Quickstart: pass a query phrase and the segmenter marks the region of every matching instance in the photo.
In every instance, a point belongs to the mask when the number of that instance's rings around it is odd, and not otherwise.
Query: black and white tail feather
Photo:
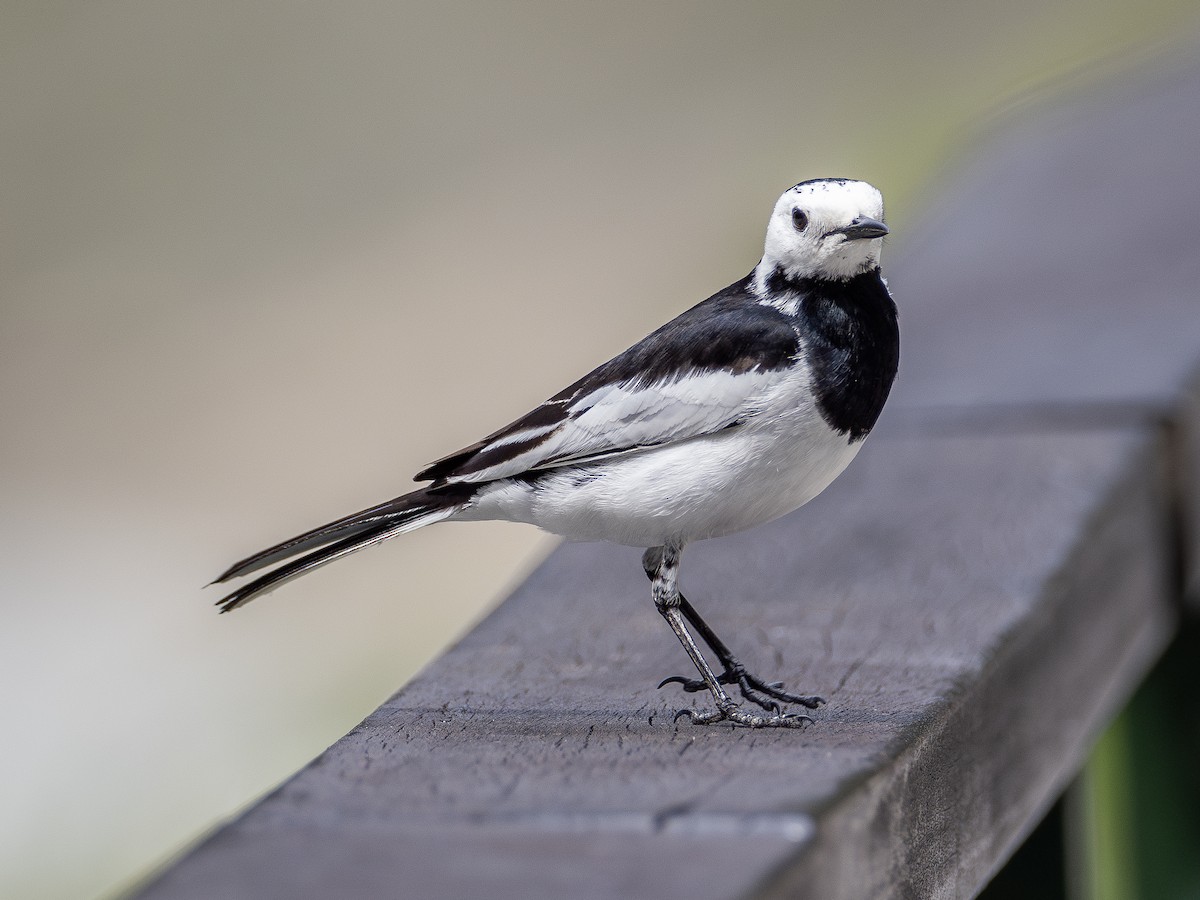
[[[427,489],[422,489],[324,525],[250,556],[232,565],[212,583],[218,584],[249,575],[284,560],[291,560],[248,583],[217,602],[221,613],[229,612],[286,583],[351,553],[416,529],[451,517],[470,500],[459,492],[439,494]]]
[[[415,477],[429,485],[292,538],[237,562],[214,581],[219,584],[273,567],[217,602],[225,613],[301,575],[367,546],[442,520],[496,519],[531,523],[573,539],[598,539],[649,548],[643,561],[657,604],[702,677],[666,679],[713,695],[717,711],[691,717],[698,722],[728,721],[754,727],[799,725],[808,717],[781,714],[777,700],[815,707],[821,698],[794,695],[749,674],[676,588],[681,549],[688,542],[748,528],[793,510],[823,490],[849,463],[874,424],[888,395],[899,361],[896,311],[877,267],[881,238],[886,234],[880,193],[866,183],[844,179],[820,179],[796,185],[780,197],[769,222],[763,258],[750,274],[677,317],[505,428],[427,467]],[[722,684],[737,684],[743,696],[767,710],[768,715],[747,714],[723,691]],[[725,668],[714,675],[687,629],[692,625]]]

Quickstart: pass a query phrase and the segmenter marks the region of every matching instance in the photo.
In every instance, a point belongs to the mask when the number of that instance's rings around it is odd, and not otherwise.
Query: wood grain
[[[694,602],[754,668],[830,700],[803,732],[763,732],[673,724],[674,710],[701,700],[653,685],[688,663],[652,605],[634,550],[594,545],[564,545],[507,601],[440,660],[285,786],[169,871],[145,897],[371,895],[370,885],[391,884],[411,896],[739,896],[765,883],[768,894],[837,897],[963,895],[962,885],[978,887],[1072,774],[1096,730],[1118,708],[1167,640],[1173,619],[1166,579],[1163,488],[1158,441],[1132,429],[1111,434],[879,439],[829,494],[806,510],[750,533],[689,548],[684,577]]]

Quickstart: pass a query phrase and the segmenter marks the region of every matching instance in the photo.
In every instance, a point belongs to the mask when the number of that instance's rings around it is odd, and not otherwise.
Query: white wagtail
[[[899,343],[896,309],[877,265],[884,234],[882,196],[866,182],[838,178],[809,180],[791,187],[778,200],[769,221],[763,258],[748,275],[669,322],[513,423],[417,473],[425,487],[318,528],[239,561],[215,580],[219,583],[282,563],[217,602],[225,613],[281,584],[364,547],[436,522],[448,520],[504,520],[529,523],[574,540],[601,540],[648,548],[642,560],[657,606],[699,671],[700,678],[668,677],[688,691],[709,690],[716,711],[689,714],[696,723],[727,721],[752,727],[801,725],[808,716],[782,713],[777,700],[815,708],[824,700],[790,693],[749,674],[676,587],[681,553],[688,542],[724,535],[775,519],[813,499],[849,464],[878,418],[897,372]],[[715,675],[688,631],[690,622],[725,668]],[[749,714],[724,691],[731,683],[768,714]]]

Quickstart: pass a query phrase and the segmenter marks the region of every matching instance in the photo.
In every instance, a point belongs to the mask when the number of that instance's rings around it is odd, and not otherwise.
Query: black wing
[[[616,454],[688,439],[735,425],[754,414],[761,392],[776,381],[799,352],[799,339],[792,320],[777,309],[761,304],[750,291],[750,275],[667,323],[618,356],[606,362],[523,417],[482,440],[430,465],[416,476],[416,480],[432,480],[439,484],[487,481],[566,464],[576,464]]]

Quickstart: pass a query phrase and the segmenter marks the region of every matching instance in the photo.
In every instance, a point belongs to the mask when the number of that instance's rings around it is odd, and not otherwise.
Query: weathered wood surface
[[[1184,524],[1186,580],[1193,605],[1200,605],[1200,374],[1200,264],[1194,220],[1200,185],[1195,149],[1200,124],[1200,47],[1192,47],[1156,67],[1119,75],[1083,94],[998,127],[958,175],[932,174],[940,188],[923,216],[925,224],[888,271],[902,310],[902,381],[892,405],[986,422],[998,416],[1051,429],[1125,421],[1131,416],[1169,420],[1177,431],[1180,468],[1175,474],[1179,518]]]
[[[671,723],[682,696],[652,686],[688,663],[650,603],[636,552],[614,547],[566,546],[463,642],[289,784],[167,874],[148,896],[373,896],[390,884],[400,896],[731,897],[765,884],[822,898],[886,896],[890,885],[924,896],[962,895],[977,886],[1074,770],[1095,727],[1116,709],[1162,645],[1171,623],[1162,557],[1163,531],[1155,442],[1135,429],[1102,434],[881,440],[815,509],[744,535],[692,549],[684,576],[696,602],[757,667],[829,698],[815,725],[801,732],[754,732]]]
[[[904,355],[894,406],[847,475],[804,510],[761,529],[688,548],[684,587],[690,598],[752,667],[830,700],[803,732],[758,732],[672,723],[672,712],[696,699],[653,684],[689,665],[651,604],[635,551],[598,545],[565,545],[477,629],[308,768],[149,884],[144,897],[814,897],[965,897],[977,892],[1076,770],[1090,741],[1127,697],[1171,635],[1176,613],[1176,523],[1195,514],[1180,487],[1198,410],[1181,399],[1200,352],[1200,255],[1191,250],[1200,190],[1191,149],[1200,127],[1200,66],[1189,65],[1029,117],[994,140],[928,215],[922,237],[888,267],[902,311]]]

